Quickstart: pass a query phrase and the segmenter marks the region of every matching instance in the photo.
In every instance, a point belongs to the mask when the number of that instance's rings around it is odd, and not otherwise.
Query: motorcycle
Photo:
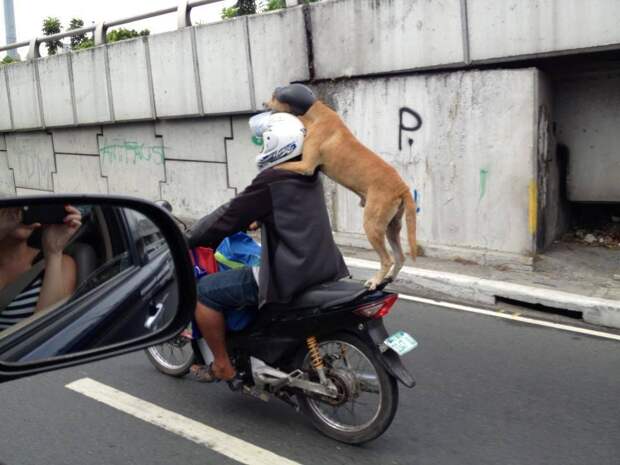
[[[232,363],[237,373],[236,378],[228,383],[231,390],[251,395],[265,401],[276,397],[309,417],[314,426],[325,435],[344,443],[359,444],[376,439],[388,429],[397,411],[399,394],[397,381],[411,389],[416,383],[399,358],[417,346],[417,342],[403,330],[389,336],[383,322],[398,299],[398,294],[385,291],[386,282],[378,290],[370,291],[359,282],[352,280],[342,280],[311,287],[287,305],[268,305],[258,311],[255,320],[242,330],[227,332],[227,344]],[[213,355],[204,339],[192,335],[189,328],[172,340],[146,349],[147,358],[159,371],[171,376],[184,377],[194,363],[207,364],[213,362]]]

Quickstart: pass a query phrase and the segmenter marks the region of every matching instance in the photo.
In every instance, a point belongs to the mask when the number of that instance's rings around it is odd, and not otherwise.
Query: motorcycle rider
[[[215,248],[226,237],[241,230],[246,230],[254,222],[261,223],[261,264],[259,268],[235,269],[203,276],[197,284],[198,300],[195,316],[196,324],[213,353],[215,362],[209,367],[193,367],[193,373],[205,381],[234,379],[235,372],[227,352],[225,336],[226,326],[224,313],[244,309],[257,309],[272,303],[284,304],[291,301],[295,295],[307,288],[321,283],[340,279],[350,274],[333,238],[321,182],[316,171],[313,176],[303,176],[277,167],[280,163],[301,157],[305,131],[300,119],[285,113],[263,113],[250,119],[250,124],[255,136],[262,136],[263,149],[256,159],[259,173],[245,190],[230,201],[197,222],[188,233],[189,248],[200,246]]]

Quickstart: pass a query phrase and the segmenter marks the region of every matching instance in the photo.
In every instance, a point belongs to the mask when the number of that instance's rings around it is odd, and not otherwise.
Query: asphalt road
[[[155,371],[142,353],[12,382],[0,385],[0,461],[7,465],[30,464],[227,464],[236,462],[191,441],[65,388],[66,384],[85,376],[210,426],[301,464],[472,464],[619,465],[620,459],[620,342],[410,302],[400,302],[386,321],[389,330],[404,329],[414,335],[421,345],[403,359],[419,383],[412,391],[401,386],[399,410],[392,426],[382,437],[364,446],[346,446],[319,435],[305,418],[280,401],[265,402],[228,391],[224,384],[206,385],[185,379],[169,378]]]

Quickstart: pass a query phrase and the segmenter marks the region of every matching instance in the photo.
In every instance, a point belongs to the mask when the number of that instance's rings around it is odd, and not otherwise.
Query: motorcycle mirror
[[[170,214],[164,208],[147,201],[114,196],[50,196],[0,199],[0,382],[20,377],[97,360],[145,348],[168,340],[187,327],[196,303],[195,281],[185,240]]]

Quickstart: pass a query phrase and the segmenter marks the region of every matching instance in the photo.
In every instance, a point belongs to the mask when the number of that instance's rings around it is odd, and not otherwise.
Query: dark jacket
[[[289,171],[272,168],[261,172],[245,190],[230,201],[197,222],[188,233],[188,242],[190,247],[202,246],[214,248],[226,237],[238,231],[246,229],[254,221],[262,221],[261,238],[261,263],[259,277],[259,307],[272,303],[287,303],[297,294],[308,287],[325,282],[337,280],[350,275],[342,257],[333,239],[322,187],[318,174],[311,176],[303,176]]]

